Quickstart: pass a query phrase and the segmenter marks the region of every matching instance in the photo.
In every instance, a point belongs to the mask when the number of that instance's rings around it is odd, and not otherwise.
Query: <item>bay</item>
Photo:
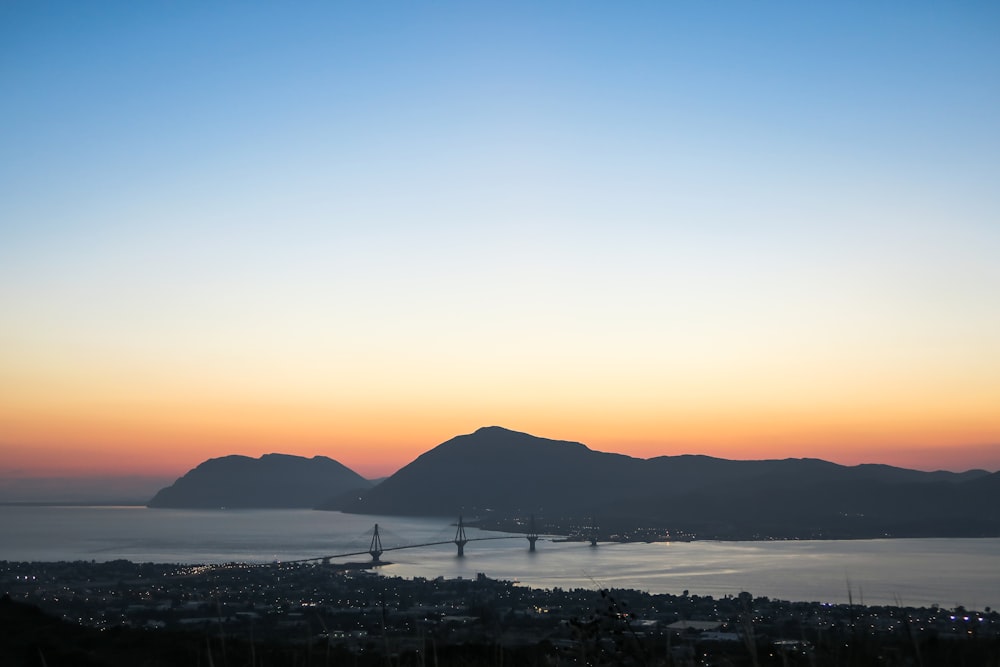
[[[533,554],[524,536],[465,528],[469,539],[464,558],[456,558],[456,546],[450,543],[411,549],[393,547],[453,540],[456,520],[444,518],[382,517],[302,510],[171,510],[129,506],[110,507],[1,506],[0,511],[0,561],[131,560],[141,562],[220,563],[235,561],[257,563],[295,560],[368,551],[373,525],[379,523],[386,564],[377,569],[384,576],[470,578],[480,574],[542,588],[631,588],[657,593],[723,596],[748,591],[757,596],[816,602],[955,607],[961,605],[973,610],[1000,606],[1000,539],[897,539],[840,541],[694,542],[603,544],[592,548],[588,543],[555,541],[543,536]],[[367,555],[336,558],[333,562],[370,560]]]

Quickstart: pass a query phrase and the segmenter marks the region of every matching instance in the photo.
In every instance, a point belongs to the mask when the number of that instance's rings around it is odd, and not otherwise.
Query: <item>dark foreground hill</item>
[[[974,470],[965,473],[925,472],[880,465],[844,466],[816,459],[738,461],[702,456],[668,456],[644,459],[594,451],[579,443],[550,440],[494,426],[452,439],[432,449],[346,507],[349,512],[380,514],[429,515],[503,517],[539,514],[549,518],[596,518],[601,525],[623,527],[654,526],[716,538],[808,537],[837,538],[892,536],[1000,536],[1000,474]]]
[[[111,623],[102,628],[89,627],[58,618],[32,605],[13,600],[4,594],[0,599],[0,665],[7,667],[166,667],[265,665],[272,667],[328,667],[332,665],[354,665],[358,667],[380,667],[389,663],[389,657],[374,650],[351,651],[343,640],[335,644],[324,635],[314,639],[305,628],[294,634],[286,632],[285,639],[256,639],[252,628],[235,636],[226,636],[233,632],[232,623],[223,627],[223,619],[208,625],[194,624],[190,630],[155,630]],[[494,647],[443,646],[435,663],[442,667],[493,665]],[[425,663],[412,651],[405,661],[395,657],[391,664],[416,667]],[[104,610],[95,603],[86,612],[99,616]],[[365,649],[379,646],[372,642]]]
[[[170,486],[160,490],[148,504],[149,507],[172,508],[313,508],[333,497],[369,488],[371,483],[333,459],[320,456],[309,458],[280,454],[268,454],[257,459],[244,456],[229,456],[207,460],[178,479]]]

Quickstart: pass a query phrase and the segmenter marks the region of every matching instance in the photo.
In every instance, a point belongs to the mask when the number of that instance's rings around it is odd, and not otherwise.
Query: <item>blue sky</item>
[[[886,448],[982,447],[1000,441],[1000,422],[989,407],[1000,397],[1000,262],[1000,7],[993,3],[414,3],[6,3],[0,9],[0,344],[0,373],[9,379],[8,447],[35,448],[67,438],[45,428],[54,421],[92,434],[86,446],[102,452],[114,410],[138,400],[148,413],[235,402],[281,423],[287,403],[344,408],[312,434],[337,444],[380,429],[377,407],[417,422],[412,449],[491,422],[621,448],[773,453],[768,436],[805,455],[835,456],[833,440]],[[226,429],[194,419],[178,438],[194,443],[198,427]],[[371,445],[403,452],[396,430]],[[240,438],[216,434],[202,438],[227,448]],[[722,435],[699,437],[721,421],[732,424]],[[153,419],[142,433],[169,434]],[[801,428],[774,427],[781,414]]]

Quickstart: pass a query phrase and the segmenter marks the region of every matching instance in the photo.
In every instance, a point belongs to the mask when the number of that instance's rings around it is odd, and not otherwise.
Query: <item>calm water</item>
[[[736,594],[743,590],[782,599],[846,603],[849,590],[855,602],[925,606],[936,603],[949,608],[959,604],[969,608],[1000,607],[1000,539],[941,539],[757,542],[709,542],[638,544],[603,544],[595,549],[586,544],[539,540],[537,553],[529,553],[523,535],[510,539],[470,542],[464,559],[456,559],[454,544],[386,552],[381,572],[391,576],[472,577],[479,573],[538,587],[588,588],[605,587],[635,588],[657,593]],[[455,528],[447,519],[362,516],[304,510],[251,510],[239,511],[153,510],[140,507],[20,507],[0,506],[0,560],[110,560],[122,558],[136,561],[206,563],[236,561],[265,562],[306,558],[368,550],[372,525],[378,521],[384,547],[453,539]],[[468,529],[468,538],[493,537],[504,534]]]

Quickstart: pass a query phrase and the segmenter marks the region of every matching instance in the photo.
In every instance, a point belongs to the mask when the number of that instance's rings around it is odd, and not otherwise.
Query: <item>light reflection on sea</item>
[[[781,599],[876,604],[963,606],[969,608],[1000,607],[1000,577],[996,577],[996,563],[1000,562],[1000,539],[934,539],[823,541],[646,543],[589,545],[581,542],[556,542],[543,537],[532,554],[523,536],[477,541],[473,538],[504,535],[467,528],[466,558],[457,558],[454,544],[386,551],[379,571],[388,576],[470,578],[480,573],[543,588],[635,588],[655,593],[725,595],[744,591]],[[378,522],[384,547],[451,540],[455,532],[454,520],[435,518],[376,517],[304,510],[152,510],[141,507],[43,507],[1,506],[0,511],[0,560],[115,560],[199,563],[284,561],[369,550],[372,526]],[[342,561],[367,561],[365,555],[338,559]]]

